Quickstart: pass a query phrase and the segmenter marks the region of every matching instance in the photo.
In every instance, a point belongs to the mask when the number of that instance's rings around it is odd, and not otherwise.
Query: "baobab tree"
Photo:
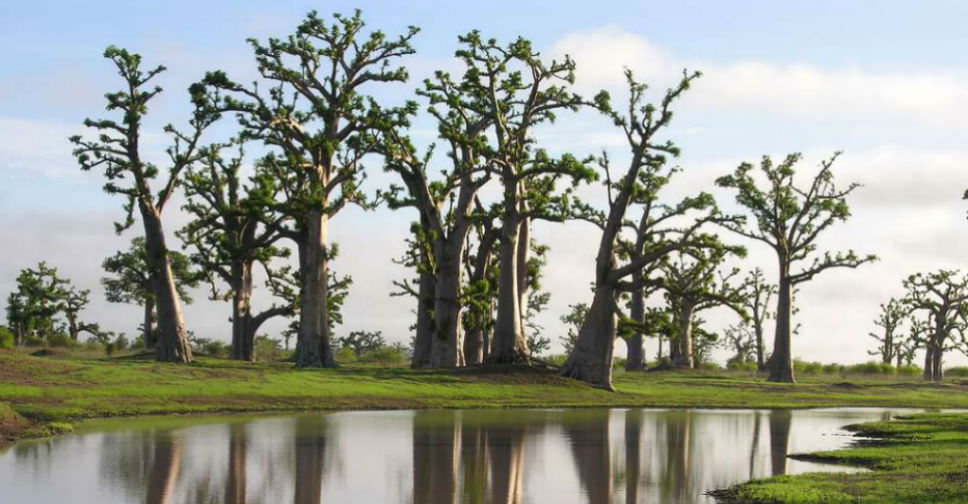
[[[910,276],[902,282],[907,292],[903,302],[911,310],[913,331],[921,341],[925,351],[924,379],[939,381],[943,378],[942,357],[946,351],[957,348],[966,349],[965,335],[968,330],[968,276],[953,270],[940,270],[929,274],[918,273]]]
[[[143,309],[142,342],[145,349],[155,348],[157,332],[155,328],[156,317],[155,312],[155,290],[146,252],[145,238],[137,237],[132,240],[128,251],[119,251],[102,261],[102,268],[109,275],[101,278],[101,284],[104,289],[107,301],[113,303],[127,303],[140,305]],[[184,255],[176,251],[168,251],[168,258],[178,299],[182,302],[190,305],[193,301],[187,288],[197,287],[204,277],[192,268],[191,261]]]
[[[730,255],[745,256],[745,249],[718,243],[713,243],[705,248],[680,250],[666,257],[662,263],[661,274],[655,281],[664,292],[672,312],[672,319],[678,324],[674,347],[670,351],[671,362],[675,367],[690,368],[695,367],[693,333],[695,317],[703,311],[722,306],[731,309],[745,319],[747,315],[742,305],[745,294],[746,284],[733,281],[740,271],[736,268],[723,273],[722,264]]]
[[[284,228],[287,216],[275,210],[280,189],[273,177],[266,172],[263,164],[275,161],[270,157],[256,164],[254,173],[247,181],[242,177],[243,157],[241,144],[237,156],[225,159],[223,152],[233,145],[209,145],[197,165],[186,170],[183,181],[187,202],[182,208],[194,218],[177,233],[193,252],[190,257],[209,281],[212,299],[232,300],[231,359],[254,361],[255,336],[260,326],[273,317],[294,315],[296,296],[289,267],[280,267],[272,262],[289,257],[289,249],[277,245],[286,237]],[[284,300],[256,313],[252,309],[255,269],[259,265],[267,278],[267,285],[276,298]]]
[[[769,309],[771,300],[777,291],[777,285],[767,282],[761,269],[757,267],[746,277],[746,295],[743,302],[743,306],[748,316],[748,320],[752,330],[755,342],[755,353],[757,366],[760,371],[766,369],[764,333],[766,320],[773,316]]]
[[[905,320],[909,314],[910,308],[898,300],[891,298],[888,303],[880,305],[880,312],[874,322],[879,328],[880,334],[872,332],[868,335],[879,342],[877,349],[872,351],[868,351],[868,355],[879,356],[883,364],[892,364],[902,351],[901,344],[903,340],[899,333]]]
[[[192,357],[170,261],[162,219],[162,214],[178,187],[183,170],[199,158],[201,133],[217,118],[202,112],[197,103],[186,133],[169,124],[163,130],[174,139],[167,151],[167,170],[147,161],[142,148],[142,121],[147,113],[150,101],[163,91],[159,86],[151,87],[152,81],[166,69],[163,65],[143,70],[140,55],[112,46],[105,49],[104,56],[114,64],[124,82],[123,90],[106,94],[108,111],[118,111],[122,114],[121,122],[111,119],[85,120],[84,125],[97,133],[92,140],[78,135],[69,139],[76,147],[73,152],[82,170],[100,169],[107,180],[104,191],[124,197],[125,220],[114,225],[119,234],[134,225],[136,209],[143,225],[146,262],[151,279],[158,321],[159,338],[155,357],[160,361],[191,362]],[[155,191],[150,184],[162,172],[167,176],[160,190]]]
[[[461,274],[468,235],[477,220],[489,218],[476,210],[477,193],[490,179],[490,164],[484,160],[481,153],[489,149],[485,133],[492,119],[465,99],[465,88],[480,85],[480,76],[468,69],[457,83],[445,72],[438,71],[433,79],[427,79],[418,94],[429,100],[428,113],[436,120],[438,138],[447,148],[448,167],[441,171],[441,177],[434,179],[427,171],[432,158],[433,148],[420,155],[409,138],[392,129],[384,132],[385,141],[382,147],[386,169],[395,173],[402,179],[403,186],[392,186],[385,196],[391,208],[410,206],[418,210],[421,224],[420,237],[426,241],[429,262],[419,266],[433,275],[433,324],[430,339],[429,367],[456,367],[464,364],[462,337]],[[426,335],[417,333],[417,346],[423,347]]]
[[[630,71],[625,71],[630,93],[627,115],[623,115],[612,108],[608,94],[603,92],[595,97],[596,106],[624,132],[631,152],[630,163],[618,182],[611,182],[607,155],[600,158],[600,164],[605,172],[609,209],[593,219],[602,229],[597,252],[593,288],[594,294],[572,350],[561,371],[563,375],[586,381],[598,387],[611,389],[611,372],[614,340],[616,336],[617,297],[624,287],[626,277],[637,274],[647,265],[660,259],[672,251],[704,241],[702,236],[696,236],[700,223],[686,229],[674,240],[664,240],[649,244],[640,256],[619,265],[619,239],[629,206],[633,204],[637,192],[643,188],[639,178],[643,171],[653,171],[663,167],[667,156],[677,156],[680,150],[670,141],[660,143],[656,136],[671,122],[673,115],[671,106],[700,74],[687,72],[676,86],[668,90],[658,106],[644,103],[645,85],[634,80]]]
[[[298,367],[334,366],[328,306],[329,264],[335,251],[328,241],[328,222],[350,203],[366,208],[372,204],[359,188],[365,177],[363,157],[378,150],[378,133],[404,126],[416,104],[386,110],[366,93],[366,87],[407,81],[407,69],[393,66],[394,62],[414,52],[410,42],[419,30],[415,26],[394,39],[377,30],[365,35],[360,11],[351,16],[336,14],[329,24],[313,10],[286,39],[270,38],[266,44],[249,38],[261,80],[269,83],[267,93],[256,82],[249,86],[234,82],[222,71],[209,72],[192,90],[198,99],[206,102],[211,112],[235,112],[244,139],[260,141],[281,153],[286,163],[278,163],[277,183],[285,188],[286,198],[278,209],[292,218],[287,234],[296,242],[299,256],[300,292],[299,320],[295,362]]]
[[[779,275],[774,346],[769,365],[769,381],[794,383],[791,348],[791,327],[792,294],[797,285],[812,279],[822,272],[834,268],[854,268],[877,259],[875,255],[859,256],[853,251],[818,254],[817,238],[834,223],[846,221],[850,215],[847,197],[860,186],[854,182],[842,190],[835,185],[832,169],[839,153],[823,161],[819,170],[805,189],[794,181],[796,164],[801,160],[801,155],[795,152],[776,165],[768,155],[762,158],[759,168],[765,178],[765,185],[753,176],[754,165],[744,162],[731,174],[717,179],[717,185],[736,190],[736,201],[750,212],[753,222],[751,226],[732,222],[723,223],[726,228],[741,235],[768,244],[776,253]],[[794,264],[811,260],[809,265],[797,271],[793,270]]]
[[[499,45],[495,39],[484,39],[475,31],[460,37],[463,48],[455,53],[468,68],[461,86],[462,100],[481,117],[488,121],[488,132],[493,139],[492,145],[481,153],[484,163],[492,167],[501,184],[501,201],[495,208],[500,221],[497,302],[497,312],[491,351],[487,359],[494,363],[527,362],[528,354],[524,325],[527,297],[527,261],[530,243],[530,223],[535,220],[561,221],[567,218],[571,189],[557,190],[558,181],[567,181],[573,185],[594,177],[594,170],[570,154],[553,157],[538,146],[533,131],[538,125],[553,121],[559,112],[576,110],[585,103],[582,98],[569,90],[574,78],[574,63],[568,56],[562,61],[544,62],[528,40],[519,38],[506,46]]]

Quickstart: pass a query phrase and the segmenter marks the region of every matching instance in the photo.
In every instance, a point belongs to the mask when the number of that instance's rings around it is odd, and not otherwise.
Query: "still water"
[[[151,419],[87,425],[75,434],[48,440],[17,443],[0,454],[0,502],[7,504],[34,503],[110,504],[115,503],[268,503],[414,503],[520,504],[527,503],[712,503],[704,492],[757,477],[813,471],[847,469],[787,459],[787,454],[842,447],[852,440],[839,428],[847,424],[887,418],[903,410],[837,408],[813,410],[700,410],[624,409],[343,412],[276,417]]]

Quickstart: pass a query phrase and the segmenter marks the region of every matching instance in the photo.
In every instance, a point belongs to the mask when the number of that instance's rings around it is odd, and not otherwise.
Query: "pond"
[[[0,500],[6,504],[37,503],[111,504],[116,503],[415,503],[519,504],[528,503],[712,503],[703,492],[758,477],[821,470],[852,470],[789,459],[788,454],[842,447],[852,440],[840,427],[852,423],[883,419],[911,410],[859,408],[803,410],[597,409],[528,410],[454,410],[338,412],[269,417],[155,418],[86,424],[74,434],[48,440],[19,442],[0,454]]]

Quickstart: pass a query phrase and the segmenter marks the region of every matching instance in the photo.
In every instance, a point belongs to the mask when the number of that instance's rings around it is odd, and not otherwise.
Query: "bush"
[[[716,371],[724,369],[717,363],[710,361],[698,363],[697,368],[701,370],[712,371]]]
[[[672,365],[671,360],[669,357],[664,356],[654,361],[650,369],[663,370],[672,369]]]
[[[959,377],[968,377],[968,367],[963,366],[954,367],[948,368],[943,371],[946,376]]]
[[[265,335],[256,336],[254,347],[254,356],[256,361],[261,362],[268,362],[281,360],[283,357],[283,352],[280,340],[273,339]]]
[[[892,375],[896,373],[896,370],[893,365],[874,361],[870,361],[865,363],[846,366],[843,372],[846,374],[871,374]]]
[[[736,371],[757,372],[758,370],[758,366],[756,362],[748,361],[743,362],[732,360],[727,363],[727,369]]]
[[[913,376],[922,375],[923,369],[915,365],[901,365],[897,370],[897,374],[903,376]]]
[[[13,348],[14,344],[14,336],[13,332],[9,330],[6,326],[0,326],[0,348],[7,349]]]
[[[405,363],[409,360],[406,347],[398,343],[391,345],[383,345],[365,352],[357,359],[362,362],[378,362],[386,364],[400,364]]]
[[[193,347],[193,351],[212,357],[221,358],[228,358],[230,354],[230,348],[226,343],[216,340],[205,338],[192,338],[191,341]]]
[[[343,363],[355,362],[357,360],[357,356],[353,349],[349,347],[343,346],[338,349],[333,358],[338,362]]]
[[[53,347],[63,347],[68,348],[76,346],[78,344],[72,340],[68,334],[59,332],[54,332],[48,336],[47,345]]]
[[[627,362],[627,359],[620,357],[614,357],[612,365],[613,370],[624,370]]]
[[[845,366],[837,363],[832,363],[823,365],[822,370],[823,373],[828,375],[841,374],[845,371]]]
[[[819,362],[810,362],[802,361],[794,358],[793,363],[794,373],[799,374],[816,375],[822,373],[824,370],[824,365]]]

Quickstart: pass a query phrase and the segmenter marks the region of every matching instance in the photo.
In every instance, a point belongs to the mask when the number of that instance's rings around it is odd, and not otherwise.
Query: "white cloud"
[[[615,25],[567,34],[552,45],[552,53],[556,55],[570,54],[578,65],[578,86],[588,93],[602,88],[617,91],[625,89],[622,67],[632,68],[638,78],[663,89],[674,83],[684,68],[702,71],[704,75],[696,85],[697,90],[684,100],[688,105],[714,110],[741,110],[745,112],[760,112],[786,117],[799,117],[815,119],[893,117],[938,127],[968,124],[964,111],[968,98],[968,74],[954,71],[926,73],[872,72],[857,68],[827,69],[806,64],[759,61],[718,62],[680,58],[639,35],[627,32]]]

